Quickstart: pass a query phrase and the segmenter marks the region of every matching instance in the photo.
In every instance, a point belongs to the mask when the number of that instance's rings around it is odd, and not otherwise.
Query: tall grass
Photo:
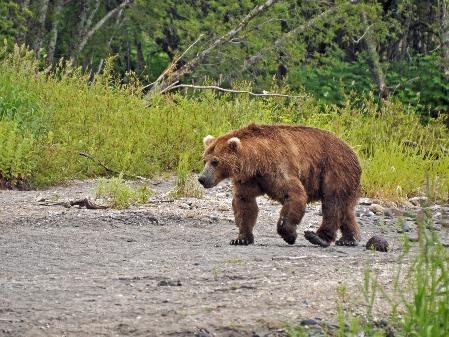
[[[311,97],[299,100],[287,100],[283,98],[250,99],[246,96],[221,95],[211,91],[197,92],[193,95],[174,94],[145,98],[140,85],[131,75],[123,82],[115,78],[110,63],[105,67],[105,71],[89,84],[87,75],[63,61],[54,69],[39,70],[33,55],[26,50],[16,47],[12,54],[0,56],[0,145],[0,152],[10,153],[0,158],[0,175],[10,178],[18,176],[28,179],[35,187],[54,184],[68,179],[101,176],[107,172],[93,161],[79,156],[79,152],[86,152],[116,171],[132,175],[149,176],[163,172],[175,172],[181,163],[183,170],[198,171],[201,167],[202,137],[207,134],[218,135],[251,122],[305,124],[330,130],[351,144],[360,156],[363,168],[363,189],[366,195],[397,199],[421,193],[427,193],[437,199],[448,199],[449,183],[449,161],[444,149],[449,149],[449,134],[440,121],[434,120],[424,126],[411,110],[394,101],[387,101],[379,108],[374,98],[361,100],[354,96],[348,97],[344,105],[323,107]],[[14,141],[5,141],[10,138],[6,130],[14,130]],[[275,89],[288,91],[287,87]],[[248,82],[239,85],[249,87]]]
[[[396,270],[394,271],[391,289],[387,291],[379,282],[377,277],[367,264],[362,290],[367,312],[363,317],[351,315],[343,306],[346,301],[346,291],[344,286],[338,286],[337,291],[338,296],[337,305],[337,325],[324,332],[324,336],[337,336],[346,337],[369,336],[387,337],[391,336],[404,337],[449,337],[449,256],[447,248],[440,242],[435,232],[426,230],[426,223],[418,223],[419,233],[419,246],[412,250],[407,240],[404,241],[403,251],[396,264]],[[373,314],[376,304],[380,300],[389,304],[391,312],[385,314],[381,321],[375,320]],[[290,337],[309,336],[303,327],[290,327],[289,332]],[[431,225],[431,219],[429,218],[424,221]]]

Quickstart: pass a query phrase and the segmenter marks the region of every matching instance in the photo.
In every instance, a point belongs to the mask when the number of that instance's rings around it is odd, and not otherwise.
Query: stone
[[[360,198],[359,200],[359,204],[362,205],[368,206],[372,204],[372,201],[368,198]]]
[[[410,232],[411,230],[411,228],[408,222],[405,222],[402,226],[402,231],[405,232]]]
[[[384,213],[384,209],[381,205],[377,204],[372,204],[369,208],[370,211],[377,215],[383,215]]]
[[[371,250],[373,250],[381,252],[387,252],[389,247],[388,241],[383,237],[379,235],[374,235],[376,236],[371,237],[366,244],[366,249]]]
[[[408,200],[415,206],[420,207],[424,207],[429,205],[429,201],[427,197],[423,196],[416,196],[418,197],[413,197]]]
[[[318,322],[312,319],[305,319],[300,322],[301,327],[302,326],[308,326],[317,325],[318,323]]]
[[[449,219],[440,219],[436,221],[437,224],[443,227],[448,228],[449,228]]]

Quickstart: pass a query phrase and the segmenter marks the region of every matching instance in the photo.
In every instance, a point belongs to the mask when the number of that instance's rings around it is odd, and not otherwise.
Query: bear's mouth
[[[198,176],[198,180],[201,185],[205,188],[211,188],[215,186],[217,184],[215,184],[211,181],[207,179],[203,176],[200,176],[199,178]]]

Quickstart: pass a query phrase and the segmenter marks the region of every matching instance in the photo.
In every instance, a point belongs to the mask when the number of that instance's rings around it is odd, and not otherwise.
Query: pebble
[[[209,216],[210,220],[214,221],[218,221],[219,219],[220,218],[216,215],[211,215]]]
[[[220,211],[229,211],[230,209],[230,207],[228,205],[224,204],[219,204],[218,209]]]
[[[429,201],[427,197],[421,196],[417,196],[419,197],[413,197],[408,200],[415,206],[420,207],[428,206],[429,205]]]
[[[411,230],[411,228],[408,222],[405,222],[402,227],[403,232],[410,232]]]
[[[360,198],[359,200],[359,204],[362,205],[368,206],[372,204],[372,201],[368,198]]]
[[[301,327],[302,326],[306,326],[317,325],[318,323],[318,322],[312,319],[305,319],[300,322]]]
[[[369,208],[370,211],[377,215],[383,215],[384,213],[384,209],[381,205],[377,204],[372,204]]]
[[[443,227],[448,228],[449,228],[449,219],[440,219],[436,221],[437,224]]]

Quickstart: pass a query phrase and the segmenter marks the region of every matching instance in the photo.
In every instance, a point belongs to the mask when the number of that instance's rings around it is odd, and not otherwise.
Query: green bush
[[[449,174],[448,164],[449,134],[440,119],[431,119],[425,125],[412,109],[393,99],[384,102],[380,108],[373,96],[362,97],[354,93],[343,96],[340,105],[324,105],[314,98],[292,99],[273,97],[254,99],[244,95],[219,94],[213,91],[197,91],[188,95],[177,93],[144,97],[139,83],[134,80],[131,74],[124,85],[113,74],[111,61],[107,62],[103,73],[90,82],[85,74],[62,61],[54,70],[39,70],[32,54],[18,47],[0,62],[0,119],[3,124],[1,152],[10,153],[1,158],[0,174],[12,178],[17,175],[28,180],[35,186],[44,186],[70,179],[102,176],[108,173],[96,161],[80,156],[80,152],[87,153],[113,170],[128,175],[150,176],[164,172],[197,172],[202,168],[201,155],[203,151],[202,138],[208,134],[218,135],[252,122],[273,123],[304,124],[330,130],[351,144],[359,156],[363,167],[363,190],[366,195],[397,199],[427,192],[432,198],[448,200]],[[288,92],[288,87],[273,87],[276,91]],[[240,83],[239,88],[250,89],[250,83]]]
[[[145,185],[136,189],[131,187],[126,183],[121,174],[119,177],[115,177],[108,179],[102,178],[97,182],[96,193],[97,198],[103,198],[107,200],[109,207],[113,208],[122,209],[130,207],[131,205],[142,204],[147,202],[151,192]]]

